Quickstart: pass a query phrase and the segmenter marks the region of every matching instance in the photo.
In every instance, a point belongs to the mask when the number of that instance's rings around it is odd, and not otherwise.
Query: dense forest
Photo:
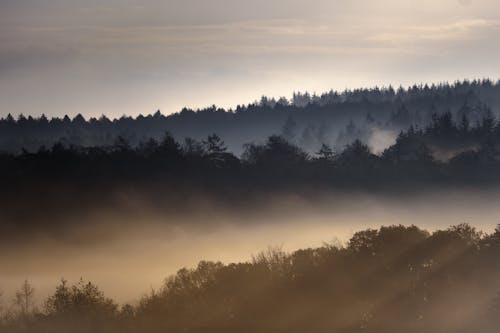
[[[0,332],[76,332],[345,332],[375,332],[379,333],[402,332],[498,332],[500,313],[499,280],[500,230],[487,234],[479,232],[469,225],[463,224],[430,233],[415,226],[390,226],[356,232],[346,245],[328,244],[320,248],[303,249],[292,253],[285,253],[278,248],[272,248],[257,255],[249,262],[226,264],[202,261],[195,269],[180,269],[177,274],[166,279],[162,287],[152,291],[135,304],[119,305],[109,298],[93,283],[82,280],[74,284],[63,280],[46,300],[38,305],[34,302],[36,290],[26,280],[17,292],[12,303],[6,302],[1,313]]]
[[[24,150],[18,154],[0,153],[0,176],[4,183],[32,183],[44,179],[49,181],[82,180],[89,182],[137,181],[160,178],[165,180],[203,186],[205,182],[215,182],[222,186],[226,180],[242,185],[250,178],[252,184],[260,183],[264,184],[283,182],[284,187],[296,182],[332,185],[366,186],[383,182],[422,180],[415,177],[429,177],[437,181],[465,182],[483,179],[495,179],[496,174],[471,172],[475,170],[485,171],[500,164],[500,123],[490,111],[473,125],[466,114],[454,122],[451,112],[439,115],[433,113],[431,122],[426,128],[411,125],[408,130],[400,132],[394,144],[378,154],[374,153],[370,146],[358,140],[349,143],[340,151],[324,142],[315,153],[309,153],[282,136],[272,135],[262,144],[249,143],[243,146],[243,152],[240,157],[230,152],[224,141],[215,133],[199,141],[189,137],[180,143],[167,131],[160,140],[150,138],[134,147],[126,138],[118,137],[112,145],[89,147],[69,145],[59,141],[50,148],[41,147],[35,153]]]
[[[331,91],[320,95],[305,93],[295,93],[291,99],[262,97],[261,101],[227,110],[214,106],[198,110],[185,109],[175,114],[164,116],[159,111],[154,114],[135,118],[124,116],[118,119],[110,119],[105,116],[86,120],[82,115],[49,119],[44,115],[37,118],[10,115],[0,120],[0,151],[19,153],[23,148],[32,152],[38,150],[41,146],[50,147],[58,142],[70,145],[87,147],[112,145],[118,137],[124,138],[134,147],[149,138],[159,140],[167,130],[178,140],[188,137],[200,140],[214,132],[224,139],[230,151],[238,155],[243,152],[242,147],[245,143],[254,142],[261,143],[270,135],[279,135],[310,153],[318,150],[323,142],[339,150],[357,138],[366,144],[372,142],[374,133],[381,130],[395,131],[406,130],[411,125],[426,126],[432,122],[432,115],[450,112],[455,120],[460,120],[465,114],[474,125],[490,112],[500,117],[500,83],[487,80],[477,80],[434,85],[415,85],[406,89],[389,87],[381,88],[348,90],[341,92]]]
[[[500,186],[500,124],[490,112],[473,126],[465,114],[457,123],[449,112],[441,115],[434,114],[428,127],[417,129],[413,126],[399,134],[394,144],[379,154],[374,154],[367,145],[356,139],[339,152],[324,143],[316,153],[310,154],[281,136],[271,136],[262,144],[246,144],[240,157],[232,154],[219,136],[213,134],[201,141],[189,138],[180,144],[168,133],[160,140],[150,139],[134,147],[121,136],[113,145],[100,147],[68,146],[59,142],[49,149],[43,147],[36,152],[24,151],[18,154],[0,154],[0,177],[3,187],[0,197],[0,229],[5,236],[28,223],[41,230],[59,219],[66,224],[67,212],[82,216],[99,207],[129,207],[117,201],[115,195],[137,197],[149,207],[162,213],[187,212],[198,205],[197,199],[209,200],[240,209],[253,210],[256,204],[272,195],[293,194],[314,199],[328,192],[367,191],[397,195],[402,192],[430,191],[437,188],[491,188]],[[31,220],[32,212],[39,212],[36,223]]]

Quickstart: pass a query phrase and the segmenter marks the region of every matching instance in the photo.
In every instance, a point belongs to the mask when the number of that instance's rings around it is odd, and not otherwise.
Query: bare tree
[[[4,291],[0,290],[0,325],[1,325],[4,319],[4,311],[3,296],[3,292]]]
[[[19,310],[21,315],[25,316],[34,310],[34,293],[35,291],[31,284],[26,279],[19,290],[15,293],[14,304]]]

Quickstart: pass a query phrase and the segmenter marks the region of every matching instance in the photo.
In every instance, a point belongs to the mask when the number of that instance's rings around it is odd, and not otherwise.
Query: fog
[[[67,223],[66,227],[47,227],[41,232],[22,234],[22,228],[17,229],[17,235],[3,235],[0,251],[0,289],[4,291],[4,301],[7,303],[25,278],[35,286],[37,300],[44,300],[54,289],[62,277],[73,283],[81,278],[95,282],[109,296],[122,303],[138,301],[141,296],[160,286],[165,278],[183,267],[194,267],[201,260],[221,261],[225,263],[247,261],[270,246],[279,247],[286,251],[320,246],[326,243],[343,244],[357,231],[371,227],[396,224],[415,225],[430,231],[466,222],[486,232],[491,232],[500,220],[500,198],[497,191],[468,191],[459,189],[407,195],[394,195],[390,196],[361,193],[326,194],[312,198],[292,196],[269,199],[265,198],[250,211],[213,203],[208,200],[190,213],[174,214],[160,214],[138,204],[134,206],[137,214],[123,214],[114,208],[95,212],[82,221],[67,213],[67,220],[75,219],[76,223]]]
[[[368,145],[375,154],[380,154],[386,149],[395,144],[398,135],[397,131],[393,130],[387,130],[375,128],[372,131],[368,141]]]

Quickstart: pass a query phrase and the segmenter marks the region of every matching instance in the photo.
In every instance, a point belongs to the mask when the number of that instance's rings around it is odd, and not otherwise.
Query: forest
[[[215,192],[278,188],[290,189],[296,186],[307,185],[325,187],[382,188],[425,181],[440,184],[478,184],[500,180],[494,170],[500,165],[500,123],[491,111],[473,125],[466,114],[456,121],[449,111],[440,115],[433,113],[431,123],[423,128],[412,125],[397,136],[394,144],[377,154],[369,145],[357,139],[349,143],[340,151],[324,142],[316,152],[310,153],[279,135],[269,136],[263,144],[247,143],[242,148],[243,152],[239,157],[231,152],[222,138],[217,134],[211,134],[200,141],[189,137],[180,143],[167,131],[160,140],[150,138],[134,146],[126,138],[118,137],[111,145],[90,147],[69,145],[59,141],[49,148],[42,146],[35,153],[24,149],[19,153],[0,153],[0,178],[5,185],[26,186],[48,182],[54,184],[72,181],[84,186],[108,184],[144,183],[160,181],[171,186],[195,187]]]
[[[60,142],[49,148],[41,148],[35,152],[5,153],[0,155],[0,180],[4,186],[0,195],[0,230],[7,240],[26,229],[39,233],[51,226],[66,226],[70,223],[67,214],[84,217],[91,211],[103,208],[129,209],[131,205],[123,197],[139,198],[142,203],[160,214],[177,214],[197,210],[201,202],[207,200],[232,210],[253,211],[255,207],[274,197],[294,195],[313,201],[321,199],[325,194],[359,192],[397,196],[404,193],[427,193],[437,189],[496,189],[500,184],[500,124],[491,112],[473,126],[466,115],[456,122],[450,112],[440,115],[434,114],[431,123],[425,128],[411,127],[399,134],[394,144],[378,154],[373,153],[368,145],[356,140],[339,151],[324,143],[316,153],[308,153],[298,146],[277,135],[270,136],[263,144],[246,144],[240,157],[230,152],[222,139],[215,133],[200,141],[190,138],[180,142],[167,132],[160,141],[152,138],[133,146],[125,139],[120,137],[111,146],[89,147],[66,145]],[[38,212],[36,222],[32,218],[32,212]]]
[[[166,117],[160,114],[135,118],[86,120],[79,115],[73,119],[8,117],[0,121],[0,144],[10,148],[0,153],[0,241],[4,249],[26,246],[33,240],[65,241],[89,241],[75,235],[86,226],[92,230],[95,243],[108,241],[107,236],[129,227],[119,218],[126,216],[138,227],[148,228],[147,213],[150,209],[165,219],[165,226],[182,225],[181,214],[206,214],[205,224],[215,223],[205,210],[209,207],[223,215],[226,208],[254,217],[257,210],[267,214],[265,203],[273,205],[272,197],[296,195],[315,202],[331,193],[340,193],[346,201],[357,199],[349,194],[359,192],[398,197],[408,193],[431,193],[436,189],[489,190],[500,186],[500,116],[496,114],[500,85],[486,80],[435,86],[421,86],[395,91],[390,88],[328,93],[320,96],[296,94],[293,101],[268,99],[234,110],[188,110]],[[184,268],[166,279],[160,288],[153,288],[135,303],[120,303],[106,296],[96,283],[83,279],[75,281],[62,280],[48,297],[41,302],[31,281],[20,282],[13,298],[3,296],[0,311],[0,332],[146,332],[460,332],[495,332],[499,324],[500,228],[486,235],[468,224],[428,231],[416,226],[391,225],[358,231],[346,242],[287,252],[272,247],[247,261],[233,262],[202,261],[194,268]],[[395,141],[378,151],[369,138],[375,131],[395,131]],[[92,220],[103,208],[114,213],[117,221]],[[314,122],[326,124],[322,130]]]
[[[0,120],[0,151],[19,153],[23,148],[33,153],[43,146],[50,147],[59,142],[68,145],[87,147],[112,145],[120,136],[125,139],[134,147],[151,137],[159,141],[166,131],[179,141],[189,137],[200,140],[213,133],[223,137],[230,152],[238,155],[243,152],[242,145],[251,142],[263,143],[270,135],[279,135],[310,153],[317,151],[323,142],[339,150],[356,139],[366,143],[373,141],[373,135],[382,130],[399,132],[413,125],[424,127],[430,124],[435,113],[439,115],[450,112],[457,121],[465,114],[473,126],[491,111],[496,117],[500,116],[500,82],[485,79],[433,85],[416,85],[406,88],[381,87],[327,92],[322,94],[296,93],[289,99],[284,97],[277,99],[263,96],[259,101],[227,110],[213,106],[195,110],[184,108],[179,112],[165,116],[159,111],[153,114],[131,117],[125,115],[117,119],[110,119],[104,115],[98,118],[93,117],[86,119],[81,115],[49,118],[44,115],[37,117],[10,114]]]
[[[310,0],[0,0],[0,333],[500,333],[500,61],[500,0]]]
[[[41,303],[34,302],[36,291],[28,280],[21,284],[12,302],[4,300],[0,321],[0,332],[12,333],[23,332],[146,332],[378,332],[497,332],[500,315],[499,279],[500,229],[486,235],[465,223],[445,229],[431,232],[412,226],[393,225],[356,232],[346,244],[326,244],[319,248],[308,248],[286,253],[278,248],[271,248],[256,255],[249,262],[227,263],[201,261],[195,268],[184,268],[166,279],[161,288],[152,290],[135,304],[118,304],[103,293],[97,285],[82,279],[74,283],[62,280],[51,295]]]

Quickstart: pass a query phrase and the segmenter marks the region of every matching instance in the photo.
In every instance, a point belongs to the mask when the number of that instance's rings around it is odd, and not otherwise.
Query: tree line
[[[167,132],[160,141],[152,138],[134,146],[124,138],[118,138],[113,145],[94,147],[75,146],[58,143],[50,148],[42,148],[35,152],[24,151],[18,154],[0,154],[0,181],[3,189],[0,193],[0,237],[30,230],[35,231],[68,224],[70,213],[73,217],[84,216],[90,212],[111,207],[129,209],[122,199],[124,195],[140,200],[157,213],[184,213],[197,208],[198,203],[205,200],[235,209],[252,210],[256,203],[265,203],[266,198],[294,195],[313,200],[328,192],[363,191],[391,195],[407,192],[416,193],[446,187],[492,188],[500,186],[500,124],[492,114],[472,125],[465,114],[458,122],[448,112],[440,115],[434,114],[432,123],[425,128],[413,127],[400,133],[394,144],[379,154],[374,154],[368,146],[357,139],[339,151],[325,143],[314,153],[309,153],[278,135],[270,136],[265,142],[245,144],[241,156],[233,155],[218,135],[212,134],[201,140],[187,138],[181,143]],[[38,215],[35,223],[31,217],[34,211]]]
[[[134,304],[119,305],[103,293],[95,284],[82,280],[72,285],[63,279],[51,296],[37,307],[33,300],[35,289],[26,281],[15,295],[12,305],[3,308],[0,323],[0,332],[146,332],[375,332],[497,332],[500,310],[499,283],[500,227],[490,234],[481,233],[467,223],[430,233],[415,226],[396,225],[358,231],[345,245],[333,244],[286,253],[278,248],[271,248],[254,256],[251,261],[227,264],[203,261],[194,269],[184,268],[166,279],[161,288],[152,291]]]
[[[195,110],[185,108],[179,112],[166,116],[159,112],[135,117],[125,116],[115,119],[104,116],[86,119],[81,115],[49,118],[44,115],[38,117],[10,114],[0,120],[0,151],[19,152],[24,148],[33,153],[42,146],[50,147],[58,142],[79,146],[110,146],[119,137],[123,137],[134,146],[151,137],[159,140],[167,129],[177,140],[190,137],[200,140],[214,132],[224,138],[231,152],[240,154],[244,143],[257,139],[262,140],[272,135],[281,135],[288,141],[311,153],[319,149],[323,142],[339,149],[358,138],[366,143],[375,129],[407,130],[410,125],[426,126],[431,123],[433,114],[442,114],[449,111],[457,118],[466,113],[472,122],[480,121],[490,110],[498,117],[500,108],[500,81],[483,80],[465,81],[446,83],[435,85],[414,85],[408,88],[378,87],[367,89],[346,90],[342,92],[330,91],[319,95],[306,93],[295,93],[291,99],[262,97],[260,101],[227,109],[212,106]]]
[[[395,143],[376,155],[368,145],[357,139],[338,150],[324,142],[315,153],[309,153],[280,135],[272,135],[262,143],[249,143],[244,145],[242,154],[238,156],[229,151],[224,141],[215,133],[202,140],[187,138],[180,143],[168,131],[159,141],[152,137],[134,146],[123,137],[119,137],[112,145],[91,147],[68,145],[61,141],[48,148],[42,147],[34,153],[24,150],[18,154],[6,153],[0,154],[0,179],[5,184],[19,186],[32,184],[71,181],[88,184],[139,183],[154,180],[180,186],[195,186],[216,192],[223,192],[229,187],[249,187],[292,188],[298,185],[311,185],[325,187],[382,187],[405,183],[410,184],[424,181],[442,184],[471,183],[500,180],[499,176],[494,171],[500,164],[500,123],[490,111],[479,121],[473,125],[465,113],[459,120],[455,120],[451,113],[433,114],[431,123],[425,127],[412,126],[398,135]]]

